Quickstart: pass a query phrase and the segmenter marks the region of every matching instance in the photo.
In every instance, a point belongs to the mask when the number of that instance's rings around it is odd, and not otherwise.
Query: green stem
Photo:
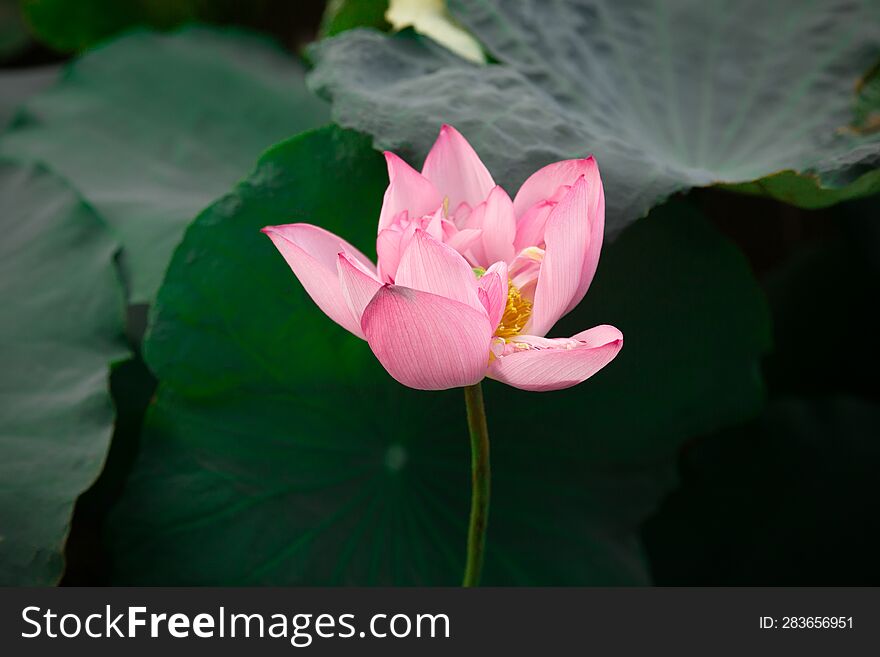
[[[483,564],[485,541],[489,507],[490,487],[490,468],[488,432],[481,383],[464,388],[472,456],[472,500],[470,516],[465,570],[463,580],[463,587],[473,587],[479,584]]]

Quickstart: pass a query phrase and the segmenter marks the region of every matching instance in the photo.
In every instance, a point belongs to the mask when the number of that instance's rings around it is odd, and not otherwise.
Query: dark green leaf
[[[341,235],[371,255],[386,176],[382,160],[365,137],[330,127],[301,136],[269,150],[249,179],[200,215],[177,250],[157,301],[145,353],[161,382],[157,403],[149,412],[140,458],[112,520],[110,533],[118,582],[145,584],[339,584],[344,583],[457,584],[461,578],[469,497],[469,455],[462,391],[417,392],[398,385],[381,369],[366,344],[329,321],[313,304],[260,229],[264,225],[300,220],[314,222]],[[767,348],[769,330],[762,297],[741,256],[684,203],[664,207],[606,251],[588,299],[555,332],[564,336],[605,321],[621,327],[628,342],[616,361],[584,385],[561,393],[527,394],[488,380],[485,385],[493,454],[493,492],[485,584],[634,584],[648,581],[636,528],[672,483],[675,452],[683,439],[753,414],[763,398],[756,360]]]
[[[167,29],[198,18],[200,8],[205,4],[203,0],[78,0],[72,2],[65,0],[20,0],[22,9],[32,30],[42,42],[59,51],[78,51],[94,45],[100,41],[121,31],[136,26],[149,26]]]
[[[832,219],[839,233],[802,249],[766,276],[765,286],[773,315],[775,351],[765,364],[768,386],[776,395],[827,396],[835,394],[864,395],[877,388],[877,372],[865,364],[880,362],[880,318],[871,300],[880,299],[880,264],[876,255],[880,252],[880,196],[842,205]]]
[[[844,395],[812,398],[783,398],[772,402],[759,420],[694,444],[682,458],[682,488],[671,495],[658,514],[646,525],[645,536],[655,576],[659,584],[711,586],[860,586],[880,584],[876,548],[880,535],[880,520],[877,513],[876,465],[880,456],[877,428],[880,424],[880,404]]]
[[[110,389],[116,413],[110,448],[100,475],[91,487],[80,496],[75,507],[65,548],[65,571],[61,586],[93,586],[110,584],[110,561],[103,539],[103,526],[108,512],[119,497],[138,451],[141,431],[147,409],[155,393],[157,382],[140,357],[136,356],[114,364],[110,377]]]
[[[109,362],[126,354],[122,341],[123,293],[114,262],[118,246],[99,219],[62,181],[39,166],[25,166],[3,161],[0,166],[0,308],[0,486],[0,585],[49,585],[57,582],[63,570],[62,552],[75,500],[100,473],[112,431],[113,414],[108,387]]]
[[[864,172],[850,183],[837,187],[824,185],[820,176],[812,173],[800,173],[790,170],[778,172],[752,182],[720,185],[725,189],[741,193],[771,197],[781,201],[809,209],[823,208],[841,202],[874,194],[880,187],[880,169],[875,168]]]
[[[241,32],[189,28],[168,36],[145,32],[133,34],[95,50],[71,65],[60,84],[28,102],[10,131],[0,141],[1,153],[42,161],[67,178],[118,234],[123,245],[123,264],[130,283],[130,301],[149,302],[157,290],[171,254],[188,222],[204,207],[246,174],[265,147],[325,121],[326,106],[307,92],[302,81],[302,67],[269,41]]]
[[[876,465],[880,452],[877,436],[880,425],[876,365],[880,356],[880,318],[872,301],[880,297],[880,225],[877,221],[880,196],[846,204],[820,218],[806,217],[807,232],[792,215],[778,226],[792,242],[805,233],[814,236],[763,278],[774,325],[774,352],[764,363],[770,404],[758,420],[692,442],[680,460],[682,483],[645,527],[647,548],[658,583],[677,585],[860,585],[880,583],[876,546],[880,537],[880,519],[876,512]],[[758,224],[762,217],[750,217],[741,225]]]
[[[872,0],[745,2],[730,0],[575,0],[568,2],[505,0],[450,0],[451,11],[501,63],[487,66],[471,65],[425,39],[356,30],[319,43],[310,52],[317,65],[309,83],[332,98],[334,115],[341,124],[369,132],[381,148],[404,149],[414,163],[421,162],[442,122],[452,123],[472,142],[495,176],[511,192],[539,165],[592,152],[597,156],[606,185],[609,230],[613,235],[673,192],[695,186],[748,182],[788,169],[804,175],[799,181],[750,189],[811,207],[880,190],[880,177],[871,173],[880,158],[880,134],[853,130],[856,81],[877,61],[880,29],[880,4]]]
[[[29,45],[30,39],[21,14],[17,0],[0,0],[0,62],[17,54]]]
[[[311,40],[314,34],[314,26],[322,8],[321,0],[185,0],[37,0],[20,0],[31,30],[36,38],[53,49],[65,52],[88,49],[108,39],[135,28],[172,29],[194,22],[218,25],[232,25],[255,28],[274,35],[288,46],[298,48],[304,39]],[[372,0],[357,0],[359,5]]]
[[[331,36],[356,27],[372,27],[382,30],[387,30],[391,26],[385,19],[385,13],[389,4],[388,0],[330,0],[327,4],[320,31],[323,37]]]

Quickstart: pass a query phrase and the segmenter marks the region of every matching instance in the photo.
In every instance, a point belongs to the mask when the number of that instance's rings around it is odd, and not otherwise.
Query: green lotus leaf
[[[69,180],[119,236],[123,246],[123,263],[133,303],[149,303],[157,290],[173,250],[191,219],[250,170],[260,153],[275,142],[321,124],[326,118],[325,104],[305,90],[301,65],[271,42],[249,33],[192,27],[170,35],[136,32],[96,49],[70,65],[59,84],[27,102],[0,142],[0,153],[42,162]]]
[[[63,181],[41,167],[2,160],[0,164],[0,224],[4,238],[0,244],[0,378],[0,585],[43,586],[57,583],[63,571],[63,550],[75,501],[100,473],[111,438],[114,418],[108,383],[110,362],[126,355],[123,337],[124,298],[115,260],[119,246],[99,218]]]

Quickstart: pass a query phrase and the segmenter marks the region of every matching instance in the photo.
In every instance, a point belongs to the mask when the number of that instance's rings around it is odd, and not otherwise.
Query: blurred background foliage
[[[486,584],[877,584],[880,525],[873,473],[878,464],[877,303],[880,281],[880,149],[880,20],[875,2],[832,2],[810,12],[790,1],[745,10],[737,3],[572,0],[566,3],[398,0],[280,1],[182,0],[0,0],[0,219],[4,235],[0,283],[0,584],[455,584],[462,566],[469,466],[460,393],[416,393],[392,382],[363,343],[325,320],[257,229],[299,219],[339,232],[369,255],[386,178],[376,146],[400,149],[416,165],[444,119],[459,126],[511,192],[523,174],[553,159],[596,152],[609,196],[610,236],[591,293],[557,329],[561,334],[608,321],[627,334],[626,348],[611,366],[582,386],[560,393],[528,394],[486,382],[495,476]],[[540,16],[540,31],[521,30]]]

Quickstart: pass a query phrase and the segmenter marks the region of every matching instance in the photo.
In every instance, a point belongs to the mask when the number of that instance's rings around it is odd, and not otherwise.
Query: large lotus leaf
[[[683,453],[680,462],[682,484],[646,525],[646,544],[657,583],[679,585],[864,585],[880,583],[876,546],[880,540],[880,517],[877,513],[876,472],[880,449],[877,438],[880,425],[876,364],[880,361],[880,317],[872,300],[880,298],[880,196],[845,204],[809,227],[824,238],[801,243],[801,248],[762,277],[772,314],[775,350],[763,365],[771,401],[758,420],[694,441]],[[832,334],[839,339],[820,338]]]
[[[63,568],[62,552],[75,500],[97,478],[105,458],[113,425],[113,413],[108,386],[109,362],[125,353],[122,337],[123,294],[114,259],[119,246],[96,215],[62,181],[39,166],[20,165],[4,161],[0,163],[0,305],[0,543],[0,585],[48,585],[58,582]]]
[[[123,260],[133,302],[149,302],[157,290],[171,254],[187,223],[203,208],[246,174],[263,149],[282,139],[324,122],[327,108],[305,89],[301,64],[263,38],[239,32],[189,28],[171,35],[138,32],[99,48],[72,63],[59,85],[29,101],[0,143],[0,152],[42,161],[67,178],[118,234],[123,244]]]
[[[119,582],[145,584],[337,584],[342,583],[457,584],[462,572],[469,497],[470,459],[462,391],[420,392],[401,387],[382,370],[365,343],[336,326],[315,307],[260,229],[263,225],[306,219],[339,233],[370,254],[386,176],[382,158],[369,147],[369,138],[333,127],[300,136],[268,151],[251,177],[197,218],[176,252],[156,303],[144,353],[161,382],[157,401],[148,414],[141,453],[111,521],[110,539]],[[566,335],[604,321],[620,326],[628,342],[616,361],[584,385],[558,393],[525,393],[488,380],[485,385],[493,454],[493,493],[485,582],[497,584],[634,584],[648,581],[636,528],[673,482],[675,452],[684,438],[742,419],[755,411],[763,397],[756,361],[767,346],[769,329],[762,297],[740,255],[685,204],[659,210],[655,221],[643,222],[606,251],[588,300],[558,329]]]
[[[574,0],[570,2],[534,0],[450,0],[451,11],[488,49],[499,63],[483,66],[470,64],[428,40],[410,35],[392,37],[370,30],[353,30],[314,45],[311,54],[317,64],[309,84],[332,99],[335,118],[342,124],[371,133],[379,147],[402,150],[420,163],[443,121],[454,124],[472,142],[500,183],[514,189],[541,164],[592,152],[597,156],[606,184],[610,232],[614,234],[673,192],[695,186],[753,181],[783,171],[792,171],[781,183],[747,191],[768,193],[801,205],[816,206],[879,190],[880,177],[870,173],[880,159],[880,135],[847,127],[855,119],[855,84],[880,57],[880,4],[873,0],[833,0],[829,2],[715,0]]]

